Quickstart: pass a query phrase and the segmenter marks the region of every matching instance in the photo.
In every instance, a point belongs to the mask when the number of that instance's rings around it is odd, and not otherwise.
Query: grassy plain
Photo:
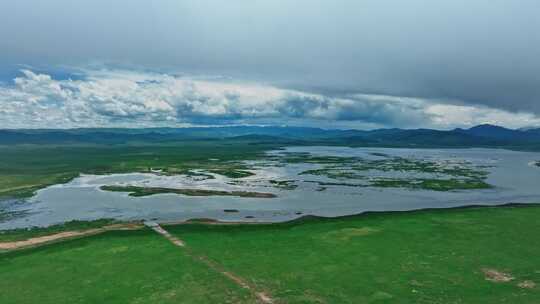
[[[495,207],[397,213],[379,213],[335,219],[317,219],[274,225],[224,226],[194,224],[166,228],[184,240],[196,251],[222,264],[227,268],[272,291],[274,297],[285,303],[540,303],[540,286],[529,288],[518,287],[524,282],[540,283],[540,239],[536,236],[540,229],[540,206],[527,207]],[[495,282],[485,279],[489,270],[503,273],[514,278],[507,282]]]
[[[167,230],[184,241],[189,249],[174,247],[158,235],[147,230],[139,231],[110,232],[97,236],[36,248],[0,254],[0,303],[256,303],[247,291],[236,286],[223,276],[213,271],[184,253],[207,258],[268,293],[278,303],[540,303],[540,240],[537,236],[540,231],[540,206],[493,207],[390,213],[376,213],[332,219],[310,218],[289,223],[256,225],[207,225],[199,223],[165,226]]]
[[[197,262],[178,248],[148,229],[141,231],[119,231],[53,244],[38,248],[9,253],[0,254],[0,303],[7,304],[39,303],[43,304],[80,303],[254,303],[253,298],[248,292]]]

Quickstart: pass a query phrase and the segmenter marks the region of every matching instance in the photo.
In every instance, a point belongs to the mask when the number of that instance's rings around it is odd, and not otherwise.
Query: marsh
[[[37,191],[33,197],[4,203],[7,216],[1,217],[0,230],[36,226],[46,226],[72,220],[91,220],[105,218],[124,220],[150,219],[168,222],[181,221],[196,218],[209,218],[224,221],[247,221],[280,222],[306,215],[313,215],[333,217],[372,211],[396,211],[432,208],[444,208],[471,205],[495,205],[509,203],[532,203],[540,200],[540,189],[537,182],[540,178],[540,170],[528,164],[540,158],[540,153],[511,151],[498,149],[424,149],[360,148],[312,146],[308,147],[290,147],[266,152],[263,157],[242,161],[241,165],[247,173],[237,177],[207,168],[179,174],[164,174],[160,172],[99,175],[83,174],[67,183],[54,185]],[[124,187],[182,189],[176,193],[160,193],[142,197],[130,196],[128,192],[103,191],[107,187]],[[218,193],[269,193],[271,198],[232,196]],[[184,196],[187,190],[213,194],[210,196]],[[225,209],[236,209],[237,213],[226,213]]]

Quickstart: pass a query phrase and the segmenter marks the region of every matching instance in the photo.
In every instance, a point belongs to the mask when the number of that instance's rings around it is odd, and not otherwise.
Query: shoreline
[[[527,202],[523,203],[509,202],[507,203],[496,204],[490,205],[477,203],[451,207],[440,207],[442,208],[431,207],[406,210],[372,211],[366,211],[352,214],[336,216],[321,216],[317,215],[303,214],[295,218],[282,221],[270,221],[256,220],[256,218],[251,218],[241,221],[235,220],[229,221],[210,218],[192,218],[185,220],[171,220],[145,219],[118,220],[114,219],[114,222],[118,224],[142,224],[145,222],[155,222],[161,225],[169,226],[194,224],[211,225],[261,225],[284,224],[307,221],[305,220],[333,220],[381,215],[407,214],[411,214],[423,212],[440,212],[461,210],[474,209],[501,208],[508,208],[515,207],[519,208],[534,207],[540,207],[540,202],[536,203]],[[6,229],[0,230],[0,234],[16,231],[22,231],[41,230],[63,225],[74,221],[90,223],[96,221],[105,220],[111,218],[101,218],[92,220],[72,220],[47,226],[32,226],[24,228]]]
[[[71,229],[67,226],[65,230],[59,227],[58,231],[49,233],[39,234],[45,230],[70,223],[68,222],[61,224],[44,227],[33,227],[26,229],[0,230],[0,234],[14,234],[27,232],[36,232],[36,236],[12,241],[0,241],[0,254],[13,251],[34,248],[76,239],[83,238],[112,231],[120,231],[145,229],[148,223],[156,223],[164,227],[170,227],[186,225],[195,225],[242,226],[277,226],[300,225],[312,222],[331,221],[361,219],[373,216],[379,216],[410,215],[422,213],[436,212],[440,213],[470,210],[477,209],[477,210],[511,208],[521,208],[540,207],[540,203],[506,203],[497,205],[482,205],[476,204],[444,208],[427,208],[411,210],[397,211],[368,211],[356,214],[332,217],[317,216],[311,215],[304,215],[294,219],[280,222],[242,221],[221,221],[207,218],[191,219],[183,221],[166,221],[160,222],[147,220],[119,221],[112,224],[86,229]],[[85,221],[90,224],[93,221]]]
[[[358,218],[370,216],[383,215],[408,214],[427,212],[440,212],[473,209],[504,208],[513,208],[540,207],[540,203],[519,203],[511,202],[509,203],[505,203],[492,205],[476,204],[448,207],[435,208],[431,207],[408,210],[394,211],[367,211],[348,215],[336,216],[322,216],[305,214],[290,220],[271,222],[273,221],[226,221],[207,218],[197,218],[181,221],[155,221],[158,223],[165,226],[188,225],[192,224],[211,225],[264,225],[287,224],[301,223],[310,220],[336,220],[352,218]]]

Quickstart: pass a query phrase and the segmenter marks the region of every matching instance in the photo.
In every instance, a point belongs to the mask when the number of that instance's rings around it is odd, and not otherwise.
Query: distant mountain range
[[[53,129],[8,129],[0,130],[0,145],[27,144],[110,144],[141,143],[156,143],[179,142],[189,140],[231,140],[291,144],[316,144],[362,146],[403,147],[500,147],[517,149],[540,150],[540,128],[534,129],[510,129],[493,125],[485,124],[466,129],[457,129],[445,131],[429,129],[380,129],[367,131],[357,130],[344,130],[297,127],[230,126],[224,127],[161,128],[125,129],[116,129],[112,128],[102,129],[69,129],[65,130]]]

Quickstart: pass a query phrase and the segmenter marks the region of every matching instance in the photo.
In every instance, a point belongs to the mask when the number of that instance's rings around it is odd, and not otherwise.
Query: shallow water
[[[209,218],[226,221],[285,221],[304,215],[339,216],[371,211],[396,211],[429,208],[443,208],[470,205],[492,205],[508,203],[531,203],[540,202],[540,169],[529,164],[540,159],[540,153],[487,149],[405,149],[326,147],[290,147],[284,150],[272,151],[268,155],[279,155],[285,152],[308,152],[314,155],[328,156],[359,157],[367,159],[378,159],[370,153],[383,153],[393,156],[440,161],[466,161],[476,165],[490,166],[487,182],[495,187],[491,189],[442,192],[427,190],[417,190],[389,188],[332,186],[323,191],[316,191],[321,187],[312,181],[330,181],[325,177],[319,176],[297,175],[304,170],[321,168],[321,164],[298,163],[281,165],[263,160],[249,162],[254,168],[254,176],[235,180],[214,174],[214,179],[202,180],[186,176],[165,176],[139,173],[106,175],[83,175],[66,184],[52,186],[38,191],[34,197],[25,200],[0,202],[0,209],[18,216],[0,217],[0,230],[36,226],[45,226],[72,220],[90,220],[102,218],[114,218],[122,220],[149,219],[160,221],[178,221],[193,218]],[[174,194],[162,194],[146,197],[131,197],[124,193],[102,191],[98,187],[112,184],[141,186],[270,192],[277,194],[278,198],[192,197]],[[299,187],[293,190],[277,189],[268,182],[272,180],[296,180]],[[404,172],[377,172],[376,170],[367,174],[382,176],[403,176]],[[418,172],[408,176],[417,178],[426,174]],[[235,209],[239,212],[229,213],[223,209]],[[240,184],[230,184],[238,180]]]

